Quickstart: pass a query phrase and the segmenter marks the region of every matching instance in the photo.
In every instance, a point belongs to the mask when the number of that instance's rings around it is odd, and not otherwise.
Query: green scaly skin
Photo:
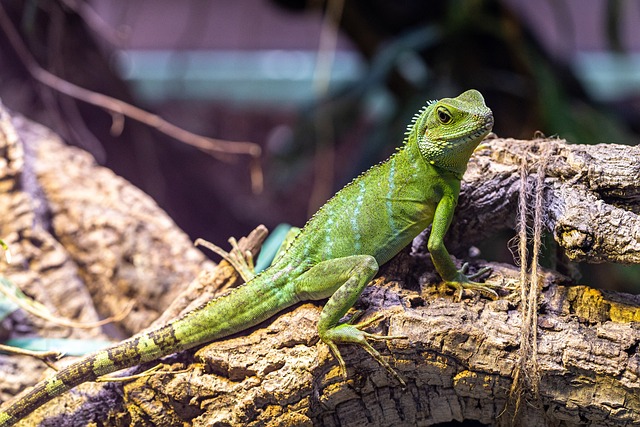
[[[479,143],[492,129],[493,116],[479,91],[469,90],[457,97],[431,102],[418,113],[409,127],[404,146],[386,161],[371,168],[340,191],[316,213],[272,266],[243,285],[156,330],[138,335],[106,349],[87,356],[38,384],[26,395],[0,411],[0,427],[11,426],[48,401],[78,385],[104,375],[219,339],[254,326],[300,301],[328,299],[321,313],[318,325],[319,336],[334,352],[344,375],[346,371],[337,344],[352,343],[359,344],[404,384],[400,377],[370,344],[367,340],[401,338],[367,333],[362,329],[379,318],[359,324],[339,323],[383,263],[388,261],[428,226],[432,225],[428,246],[434,265],[444,281],[457,289],[468,288],[489,291],[485,286],[472,282],[452,261],[443,243],[457,203],[461,179],[471,155]]]

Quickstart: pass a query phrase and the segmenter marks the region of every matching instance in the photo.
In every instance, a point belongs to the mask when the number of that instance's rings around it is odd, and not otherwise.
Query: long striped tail
[[[269,318],[281,310],[297,302],[297,297],[292,293],[273,285],[271,277],[263,273],[260,278],[234,289],[227,294],[213,300],[158,329],[136,335],[107,349],[91,354],[61,370],[49,378],[39,383],[24,396],[0,411],[0,427],[9,427],[55,397],[85,382],[92,381],[101,376],[144,363],[212,341],[246,329]]]
[[[65,392],[82,383],[94,380],[98,377],[162,357],[183,350],[182,346],[176,337],[174,325],[170,324],[145,334],[140,334],[111,347],[91,354],[61,370],[52,376],[35,385],[27,394],[4,409],[0,413],[0,427],[7,427],[12,425],[29,414],[42,405]]]

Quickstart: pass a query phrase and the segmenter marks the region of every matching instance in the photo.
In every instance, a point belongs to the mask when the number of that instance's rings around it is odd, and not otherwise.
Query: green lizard
[[[446,283],[458,289],[467,288],[496,293],[485,286],[471,281],[452,261],[443,242],[457,203],[461,180],[471,155],[479,143],[493,128],[493,116],[479,91],[469,90],[456,97],[429,102],[416,116],[408,128],[404,145],[386,161],[371,168],[342,189],[315,214],[271,266],[242,285],[157,329],[138,335],[81,359],[34,386],[30,392],[0,411],[0,427],[10,426],[56,396],[80,384],[110,373],[222,338],[256,325],[288,307],[302,301],[328,299],[319,317],[318,334],[334,353],[344,376],[346,369],[337,344],[359,344],[402,383],[402,379],[370,344],[367,340],[402,338],[368,333],[362,330],[379,317],[357,324],[340,322],[378,271],[379,265],[386,263],[428,226],[433,225],[427,246],[436,269]]]

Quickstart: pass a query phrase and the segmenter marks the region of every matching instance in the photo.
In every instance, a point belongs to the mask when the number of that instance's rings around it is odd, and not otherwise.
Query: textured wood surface
[[[520,184],[518,171],[522,160],[526,163],[531,188],[543,156],[548,157],[545,173],[545,227],[552,232],[555,240],[571,260],[592,263],[611,262],[640,264],[640,146],[624,146],[612,144],[586,145],[568,144],[562,139],[541,139],[528,141],[509,139],[488,140],[472,159],[467,172],[461,196],[461,205],[447,238],[456,246],[461,242],[467,244],[478,241],[502,228],[513,228]],[[530,194],[531,205],[534,197]]]

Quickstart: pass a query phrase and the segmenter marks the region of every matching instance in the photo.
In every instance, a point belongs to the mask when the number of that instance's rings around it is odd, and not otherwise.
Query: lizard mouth
[[[494,123],[494,119],[493,115],[490,113],[481,118],[484,120],[484,124],[481,128],[476,131],[476,134],[479,135],[483,133],[484,132],[488,132],[492,130]]]
[[[462,133],[454,138],[458,141],[456,145],[460,145],[470,141],[470,140],[474,140],[480,137],[480,136],[488,134],[492,129],[494,124],[494,120],[493,116],[485,117],[485,121],[484,125],[470,132]]]

